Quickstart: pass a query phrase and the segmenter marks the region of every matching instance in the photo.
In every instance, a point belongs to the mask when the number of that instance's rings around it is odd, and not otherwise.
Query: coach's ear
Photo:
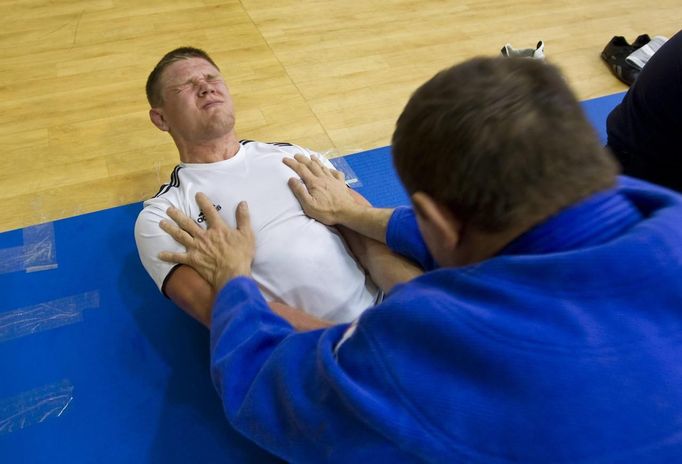
[[[442,266],[451,265],[456,249],[460,242],[462,227],[461,223],[445,205],[437,201],[424,192],[416,192],[411,197],[420,231],[434,259]]]
[[[165,120],[162,110],[154,108],[150,108],[149,113],[150,119],[154,125],[158,128],[163,131],[169,131],[169,127]]]

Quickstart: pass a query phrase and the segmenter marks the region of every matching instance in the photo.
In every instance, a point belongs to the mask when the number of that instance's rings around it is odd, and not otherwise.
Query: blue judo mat
[[[142,204],[134,204],[0,234],[0,288],[3,296],[0,306],[0,463],[94,463],[151,462],[155,463],[218,462],[258,463],[279,462],[251,444],[229,427],[209,378],[208,332],[162,297],[140,264],[133,239],[133,225]],[[342,158],[359,179],[356,189],[376,206],[389,207],[409,203],[393,169],[388,146]],[[584,102],[584,110],[605,142],[605,118],[622,97],[622,93]]]

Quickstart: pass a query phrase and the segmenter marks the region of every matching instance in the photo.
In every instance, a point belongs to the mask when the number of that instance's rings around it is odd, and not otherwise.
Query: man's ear
[[[163,131],[169,131],[169,127],[167,123],[161,110],[154,108],[150,108],[149,113],[150,119],[154,125],[158,128]]]
[[[449,254],[453,252],[460,242],[462,225],[461,223],[445,205],[435,200],[427,194],[423,192],[416,192],[411,197],[418,218],[424,228],[423,233],[428,234],[437,246]]]

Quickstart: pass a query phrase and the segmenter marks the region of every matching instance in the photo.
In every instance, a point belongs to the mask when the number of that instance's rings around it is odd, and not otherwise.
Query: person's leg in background
[[[682,151],[680,140],[682,125],[682,30],[664,44],[650,59],[620,104],[612,111],[607,120],[608,146],[617,157],[623,168],[624,174],[653,182],[682,192]]]

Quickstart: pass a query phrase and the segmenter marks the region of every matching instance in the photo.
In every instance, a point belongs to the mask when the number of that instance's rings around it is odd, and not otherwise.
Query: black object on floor
[[[650,38],[646,33],[637,37],[633,44],[629,44],[623,36],[614,36],[609,42],[601,53],[601,57],[607,64],[614,75],[620,80],[629,86],[633,84],[639,74],[640,70],[626,61],[626,58],[633,52],[650,41]]]

